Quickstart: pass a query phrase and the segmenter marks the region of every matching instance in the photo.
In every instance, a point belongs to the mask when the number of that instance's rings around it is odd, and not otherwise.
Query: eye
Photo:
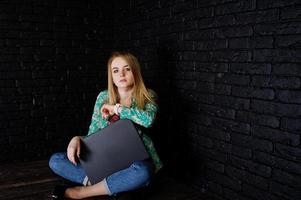
[[[117,70],[113,70],[113,73],[117,73],[119,71]]]
[[[131,71],[131,68],[126,68],[126,71]]]

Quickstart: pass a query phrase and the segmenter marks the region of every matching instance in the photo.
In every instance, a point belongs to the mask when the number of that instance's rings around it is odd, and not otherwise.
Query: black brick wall
[[[74,135],[86,135],[96,96],[100,89],[106,87],[106,62],[112,41],[112,20],[111,15],[112,5],[100,5],[98,1],[74,1],[52,0],[41,1],[37,0],[11,0],[7,1],[0,1],[0,153],[1,151],[0,162],[31,159],[48,156],[55,151],[65,150],[68,140]]]
[[[86,133],[97,92],[106,86],[105,62],[110,51],[117,49],[127,49],[137,55],[142,65],[142,71],[147,85],[158,93],[160,108],[157,123],[152,133],[156,146],[168,172],[180,180],[188,180],[195,183],[200,192],[207,192],[214,199],[249,200],[253,199],[296,200],[301,196],[301,146],[300,142],[301,128],[301,61],[300,40],[301,36],[300,3],[296,0],[158,0],[152,1],[142,0],[114,1],[109,4],[93,1],[48,1],[1,1],[0,12],[0,93],[0,139],[1,161],[47,156],[55,150],[63,149],[72,135]]]
[[[125,2],[115,1],[114,41],[116,49],[124,48],[129,49],[138,55],[146,72],[146,82],[159,93],[161,111],[158,129],[154,134],[158,148],[171,174],[195,182],[200,191],[206,191],[216,199],[242,200],[259,199],[284,199],[295,200],[301,197],[301,147],[300,143],[301,127],[301,59],[300,42],[301,36],[300,1],[262,0],[204,0],[142,1],[135,0]]]

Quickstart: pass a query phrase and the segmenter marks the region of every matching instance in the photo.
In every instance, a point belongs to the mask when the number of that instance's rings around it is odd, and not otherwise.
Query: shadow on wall
[[[185,101],[185,97],[179,88],[175,87],[175,80],[178,72],[176,66],[179,61],[177,57],[177,53],[179,49],[177,41],[174,41],[166,39],[162,39],[158,44],[156,49],[157,55],[157,65],[160,70],[158,84],[160,87],[156,88],[159,98],[159,103],[160,109],[155,127],[158,134],[155,135],[154,140],[159,154],[164,164],[164,171],[174,177],[181,180],[191,180],[196,171],[200,171],[199,165],[196,165],[197,161],[193,156],[193,147],[189,143],[186,130],[189,130],[188,125],[184,123],[188,121],[188,114],[185,110],[194,106],[191,102]],[[197,163],[200,163],[199,159]]]

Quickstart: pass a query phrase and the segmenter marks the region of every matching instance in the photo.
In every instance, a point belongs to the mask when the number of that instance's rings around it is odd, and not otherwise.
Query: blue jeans
[[[151,160],[144,160],[135,162],[127,168],[119,171],[109,176],[104,179],[104,184],[107,190],[109,195],[115,195],[118,193],[132,190],[140,188],[149,185],[151,178],[154,173],[154,168]],[[56,153],[51,156],[49,161],[49,165],[52,170],[57,174],[62,177],[70,181],[81,184],[85,185],[85,180],[87,179],[86,174],[81,166],[79,162],[75,165],[71,163],[67,157],[66,153]]]

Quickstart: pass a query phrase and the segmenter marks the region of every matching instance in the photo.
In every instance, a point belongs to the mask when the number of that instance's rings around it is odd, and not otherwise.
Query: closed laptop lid
[[[89,179],[92,184],[98,183],[108,176],[116,172],[126,168],[130,166],[133,162],[149,158],[148,154],[136,128],[132,121],[128,119],[123,119],[117,121],[110,125],[104,128],[89,136],[85,137],[82,141],[81,147],[80,162],[87,175]]]

